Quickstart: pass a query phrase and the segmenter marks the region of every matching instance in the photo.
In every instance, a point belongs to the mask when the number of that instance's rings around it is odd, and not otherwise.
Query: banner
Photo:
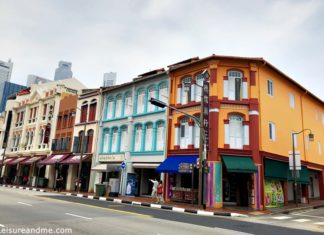
[[[264,205],[268,208],[283,207],[284,205],[284,195],[281,183],[279,180],[269,179],[265,179],[265,197],[266,205]]]
[[[137,188],[138,184],[137,175],[133,173],[128,173],[127,176],[126,193],[127,196],[135,196],[136,192],[137,192]]]

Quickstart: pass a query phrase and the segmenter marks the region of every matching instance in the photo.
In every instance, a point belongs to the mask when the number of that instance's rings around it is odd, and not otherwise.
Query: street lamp
[[[297,190],[297,174],[295,154],[295,135],[297,135],[303,133],[305,131],[309,131],[310,133],[308,134],[309,140],[310,142],[314,141],[314,133],[313,135],[311,129],[304,129],[301,131],[296,133],[292,133],[292,146],[293,150],[292,153],[293,163],[293,167],[294,185],[294,195],[296,207],[298,207]]]
[[[208,121],[209,105],[209,84],[206,80],[209,78],[209,74],[207,68],[200,74],[203,79],[203,86],[196,84],[194,84],[202,88],[201,97],[200,114],[200,118],[198,118],[185,112],[174,107],[170,106],[164,102],[154,98],[151,98],[149,102],[152,104],[162,108],[168,107],[171,109],[181,113],[188,117],[192,118],[199,127],[200,129],[200,136],[199,157],[199,168],[198,191],[198,204],[199,208],[202,204],[205,208],[205,204],[203,198],[203,194],[204,188],[203,179],[204,175],[203,174],[204,168],[203,163],[206,159],[207,147],[207,143],[208,125],[209,119]],[[207,96],[205,100],[205,96]]]

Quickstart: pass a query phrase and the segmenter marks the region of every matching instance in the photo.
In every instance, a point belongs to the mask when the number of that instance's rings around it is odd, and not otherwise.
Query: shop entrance
[[[160,179],[160,174],[155,172],[155,169],[147,169],[139,168],[135,170],[136,175],[137,173],[139,185],[136,191],[136,196],[151,196],[152,190],[152,183],[148,180],[151,179],[155,179],[159,181]]]

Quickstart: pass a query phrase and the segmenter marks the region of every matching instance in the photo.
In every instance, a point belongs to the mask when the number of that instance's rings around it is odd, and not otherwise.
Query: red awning
[[[49,165],[57,163],[59,163],[69,156],[69,154],[63,154],[61,155],[52,155],[43,160],[39,162],[38,161],[38,165]]]
[[[68,158],[61,162],[61,164],[79,164],[80,162],[80,156],[82,155],[72,155],[68,157]],[[83,155],[82,160],[83,161],[84,161],[90,158],[91,157],[91,153],[89,156],[89,154],[87,155]]]
[[[9,163],[9,162],[14,160],[18,157],[7,157],[4,161],[4,163],[5,165]],[[3,160],[1,160],[0,163],[1,166],[3,164]]]
[[[45,155],[41,156],[37,156],[31,157],[27,157],[24,161],[20,162],[20,165],[31,165],[36,162],[45,158],[47,156]]]
[[[26,159],[26,157],[18,157],[20,158],[15,158],[15,159],[8,162],[7,163],[5,162],[6,165],[15,165]]]

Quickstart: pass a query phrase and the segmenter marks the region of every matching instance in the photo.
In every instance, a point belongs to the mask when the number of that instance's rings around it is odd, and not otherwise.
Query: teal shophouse
[[[98,165],[95,167],[100,173],[96,183],[105,183],[109,185],[110,196],[118,195],[141,196],[150,195],[151,191],[152,185],[149,179],[163,179],[163,175],[155,172],[155,168],[165,159],[166,125],[166,109],[160,108],[149,103],[149,99],[152,97],[168,103],[169,91],[169,82],[168,73],[163,69],[159,69],[140,75],[131,82],[107,88],[103,92],[103,113],[99,132],[98,157]]]

